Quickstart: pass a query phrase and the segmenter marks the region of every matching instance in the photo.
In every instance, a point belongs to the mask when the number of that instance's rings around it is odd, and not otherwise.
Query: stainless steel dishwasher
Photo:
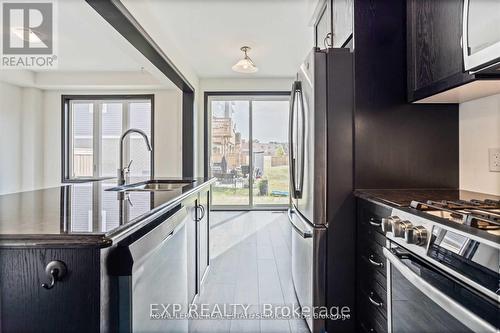
[[[119,332],[188,332],[188,320],[168,318],[169,315],[177,314],[181,316],[187,313],[188,302],[187,267],[186,209],[183,205],[175,214],[168,217],[155,228],[128,246],[129,253],[133,261],[131,276],[119,276]]]

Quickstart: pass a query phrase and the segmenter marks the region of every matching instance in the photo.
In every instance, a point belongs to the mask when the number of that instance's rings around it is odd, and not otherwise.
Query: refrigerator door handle
[[[299,199],[302,197],[304,173],[305,131],[305,115],[304,104],[301,81],[295,81],[292,86],[292,91],[290,104],[289,127],[290,161],[289,159],[290,169],[291,193],[293,198]],[[298,107],[300,111],[302,119],[302,126],[300,134],[300,142],[296,142],[294,142],[294,121],[296,116],[299,117],[295,113],[295,103],[298,98]],[[299,143],[300,155],[298,162],[294,150],[294,145]],[[296,180],[297,172],[298,171],[300,179]],[[297,161],[299,164],[297,167]]]
[[[288,218],[290,223],[293,228],[294,231],[298,233],[301,237],[305,239],[314,237],[312,231],[306,230],[302,230],[295,222],[294,224],[294,219],[293,214],[291,209],[289,209],[288,212]]]
[[[290,101],[289,122],[289,145],[290,149],[289,156],[290,154],[289,161],[289,170],[290,178],[291,194],[292,198],[296,198],[296,191],[295,168],[294,139],[293,141],[294,133],[294,114],[295,98],[297,91],[297,87],[298,81],[294,81],[292,85]]]
[[[300,166],[300,176],[298,190],[298,198],[302,198],[304,182],[304,174],[305,170],[304,166],[305,160],[305,142],[306,120],[304,102],[304,95],[302,89],[302,85],[300,81],[299,82],[298,91],[300,98],[299,102],[301,115],[302,119],[302,129],[300,134],[301,136],[301,143],[299,147],[301,151],[300,158],[301,156],[300,162],[299,160]]]

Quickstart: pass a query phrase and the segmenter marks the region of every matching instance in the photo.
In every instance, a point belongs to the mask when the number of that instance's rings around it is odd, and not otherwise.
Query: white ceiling
[[[139,71],[144,59],[139,58],[139,53],[98,14],[92,7],[82,0],[57,1],[57,20],[54,25],[57,30],[54,36],[57,42],[58,70],[63,71],[105,71],[129,71],[134,70]]]
[[[84,0],[65,0],[57,2],[54,25],[55,52],[58,60],[57,69],[38,70],[31,76],[20,70],[9,70],[9,74],[0,70],[0,79],[7,80],[28,86],[33,86],[45,89],[51,88],[78,87],[91,87],[102,88],[114,86],[141,89],[147,87],[167,89],[176,88],[174,84],[169,80],[91,7]]]
[[[249,77],[270,78],[293,77],[298,67],[313,45],[313,36],[308,13],[308,0],[133,0],[122,0],[122,2],[165,53],[180,69],[190,68],[198,78],[233,78]],[[249,55],[260,69],[256,74],[240,74],[232,71],[231,66],[243,57],[239,48],[244,45],[252,47]]]

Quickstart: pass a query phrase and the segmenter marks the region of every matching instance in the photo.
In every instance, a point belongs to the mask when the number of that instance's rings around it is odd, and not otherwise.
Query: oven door
[[[498,303],[471,289],[452,277],[430,265],[398,245],[390,249],[384,248],[384,253],[389,263],[389,281],[388,285],[389,315],[389,327],[392,332],[498,332],[500,317]]]

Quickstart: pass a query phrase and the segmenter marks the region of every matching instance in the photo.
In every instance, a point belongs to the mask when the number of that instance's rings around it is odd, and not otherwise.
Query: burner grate
[[[417,201],[412,201],[409,207],[425,212],[442,212],[446,219],[455,222],[472,226],[473,227],[485,230],[500,230],[500,201],[496,200],[481,200],[473,199],[468,201],[464,200],[457,200],[453,201],[445,200],[438,201],[428,200],[425,203]]]

